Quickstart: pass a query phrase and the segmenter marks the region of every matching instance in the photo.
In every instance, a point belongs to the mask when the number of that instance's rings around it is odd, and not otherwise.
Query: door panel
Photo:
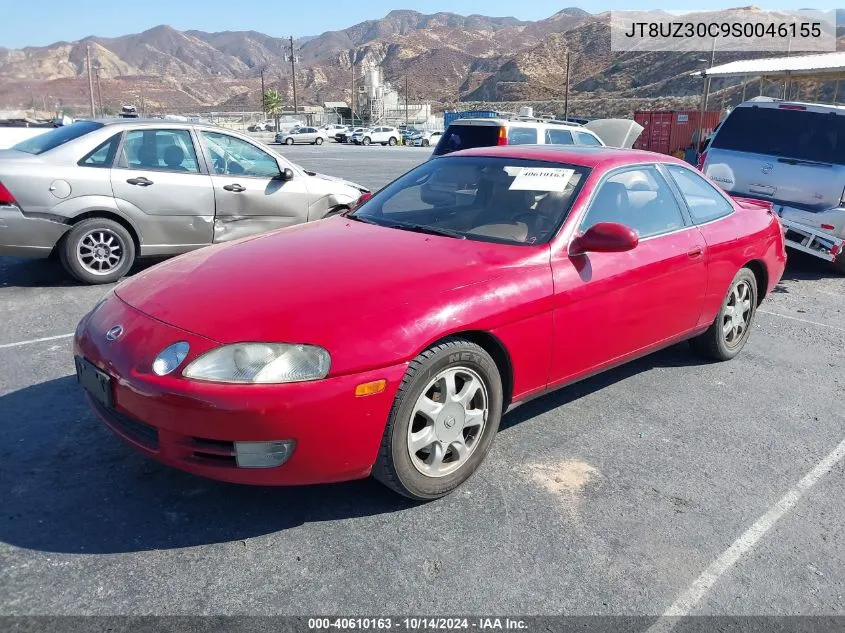
[[[141,232],[142,246],[169,245],[190,245],[207,244],[211,242],[215,202],[214,192],[210,176],[201,172],[190,130],[143,129],[127,131],[121,153],[110,172],[111,184],[117,207],[135,222]]]
[[[619,222],[637,230],[641,240],[632,251],[617,253],[591,253],[570,257],[565,249],[552,256],[555,290],[555,337],[551,383],[561,383],[598,370],[696,330],[702,310],[706,286],[706,243],[697,227],[688,226],[673,193],[660,173],[651,166],[621,171],[601,183],[580,227],[582,232],[597,222]]]
[[[279,177],[281,172],[279,165],[273,156],[249,142],[223,133],[202,131],[201,135],[212,171],[212,180],[216,202],[216,215],[214,227],[214,242],[224,242],[307,221],[310,196],[305,178],[296,172],[292,181],[284,181]]]

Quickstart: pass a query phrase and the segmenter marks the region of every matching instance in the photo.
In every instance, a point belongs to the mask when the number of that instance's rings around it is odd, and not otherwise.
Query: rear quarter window
[[[833,164],[845,164],[845,116],[833,113],[820,113],[802,110],[754,107],[741,107],[735,109],[722,124],[711,143],[711,148],[753,153],[784,158],[789,158]]]
[[[538,136],[536,128],[522,127],[511,127],[508,131],[508,145],[537,144],[538,142]]]
[[[548,129],[545,133],[545,140],[546,144],[566,145],[570,145],[574,144],[572,133],[568,130]]]
[[[53,149],[83,136],[95,130],[102,128],[104,124],[91,121],[79,121],[70,125],[57,128],[26,140],[13,146],[12,149],[32,154],[38,155]]]
[[[701,224],[727,216],[732,212],[733,208],[720,192],[704,178],[690,169],[674,165],[665,165],[668,171],[681,192],[693,221],[697,224]]]

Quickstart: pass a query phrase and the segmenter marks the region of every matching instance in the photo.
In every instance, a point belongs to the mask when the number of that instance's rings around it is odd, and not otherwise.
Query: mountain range
[[[702,84],[689,73],[702,67],[702,53],[610,52],[610,13],[592,14],[578,8],[566,8],[541,21],[522,21],[511,17],[465,16],[449,13],[424,14],[409,10],[394,10],[381,19],[362,22],[346,29],[294,40],[297,94],[299,105],[349,100],[353,73],[357,83],[368,64],[381,65],[384,77],[403,93],[407,81],[410,101],[428,101],[444,109],[460,102],[560,102],[567,79],[566,57],[569,51],[571,98],[576,110],[602,102],[602,114],[629,114],[632,104],[661,100],[674,107],[696,100]],[[127,102],[142,103],[147,112],[193,112],[211,109],[260,110],[262,73],[266,87],[277,87],[289,106],[293,98],[290,64],[285,61],[289,40],[253,31],[180,31],[164,24],[141,33],[110,38],[92,36],[77,41],[17,49],[0,48],[0,107],[51,109],[57,104],[84,112],[89,104],[85,54],[88,47],[98,69],[97,98],[108,110]],[[717,64],[753,55],[719,51]],[[735,83],[713,85],[733,99],[738,91]],[[820,85],[816,88],[823,92],[832,88]]]

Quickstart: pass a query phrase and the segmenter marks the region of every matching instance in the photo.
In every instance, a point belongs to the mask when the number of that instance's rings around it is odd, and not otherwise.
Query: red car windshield
[[[376,194],[349,217],[362,221],[400,229],[439,234],[457,238],[517,244],[540,244],[550,240],[566,218],[589,171],[586,167],[553,162],[508,158],[450,156],[425,163],[401,177]]]

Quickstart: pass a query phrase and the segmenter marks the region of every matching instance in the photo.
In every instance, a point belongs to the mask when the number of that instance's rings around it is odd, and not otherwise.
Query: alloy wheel
[[[752,294],[751,287],[747,281],[740,281],[733,288],[728,298],[727,304],[723,313],[722,326],[722,331],[727,347],[736,347],[742,340],[750,324],[752,313],[752,304],[751,300]]]
[[[76,254],[79,264],[89,272],[96,275],[107,275],[120,265],[125,254],[125,246],[121,238],[116,234],[108,230],[98,229],[85,234],[77,243]]]
[[[442,477],[454,472],[464,465],[475,450],[482,435],[488,418],[489,399],[486,385],[476,372],[466,367],[451,367],[440,372],[427,385],[417,400],[412,413],[408,433],[407,444],[412,463],[419,472],[429,477]]]

